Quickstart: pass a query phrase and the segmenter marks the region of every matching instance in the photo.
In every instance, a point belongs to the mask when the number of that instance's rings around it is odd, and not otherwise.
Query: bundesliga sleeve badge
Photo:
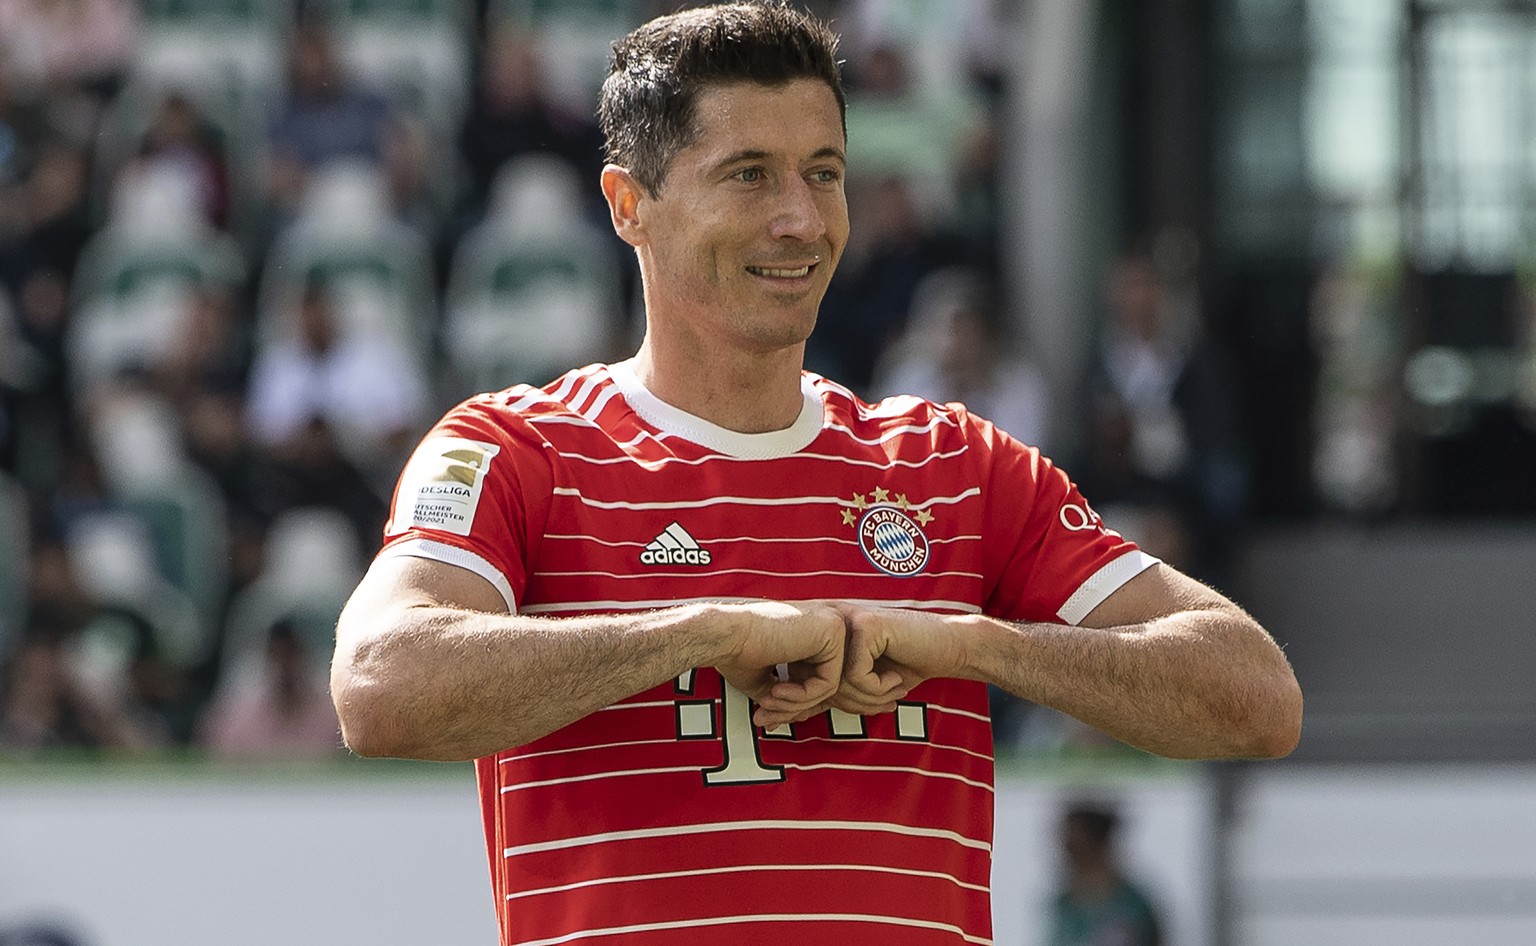
[[[388,529],[390,533],[402,532],[410,528],[432,529],[464,536],[469,535],[481,495],[486,474],[500,449],[498,445],[454,437],[435,437],[424,440],[413,454],[401,476]]]

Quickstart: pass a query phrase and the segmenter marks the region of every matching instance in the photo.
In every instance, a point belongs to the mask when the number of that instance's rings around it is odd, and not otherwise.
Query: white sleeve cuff
[[[1056,613],[1066,624],[1077,625],[1096,607],[1127,582],[1151,566],[1158,564],[1160,560],[1139,550],[1133,550],[1107,563],[1081,584]]]
[[[399,556],[423,558],[466,569],[488,581],[500,592],[510,613],[517,614],[517,607],[512,589],[505,576],[491,563],[476,553],[441,542],[419,538],[412,538],[387,547],[378,555],[380,559]]]

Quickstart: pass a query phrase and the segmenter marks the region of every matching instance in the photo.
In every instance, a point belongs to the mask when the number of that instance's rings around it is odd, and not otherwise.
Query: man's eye
[[[735,176],[744,183],[756,183],[762,180],[763,174],[762,169],[754,167],[744,168],[737,172]]]
[[[831,168],[826,168],[815,171],[812,176],[817,182],[829,184],[837,182],[840,178],[840,174],[838,170]]]

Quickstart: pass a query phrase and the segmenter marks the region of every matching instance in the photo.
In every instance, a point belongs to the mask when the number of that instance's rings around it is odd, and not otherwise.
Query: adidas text
[[[647,548],[640,553],[640,562],[649,565],[707,565],[711,563],[711,554],[708,550],[697,548]]]

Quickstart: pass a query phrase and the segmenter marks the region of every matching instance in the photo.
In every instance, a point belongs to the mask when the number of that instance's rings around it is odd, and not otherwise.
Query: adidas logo
[[[711,552],[700,547],[694,538],[677,522],[673,522],[640,552],[640,561],[647,565],[709,565],[712,559]]]

